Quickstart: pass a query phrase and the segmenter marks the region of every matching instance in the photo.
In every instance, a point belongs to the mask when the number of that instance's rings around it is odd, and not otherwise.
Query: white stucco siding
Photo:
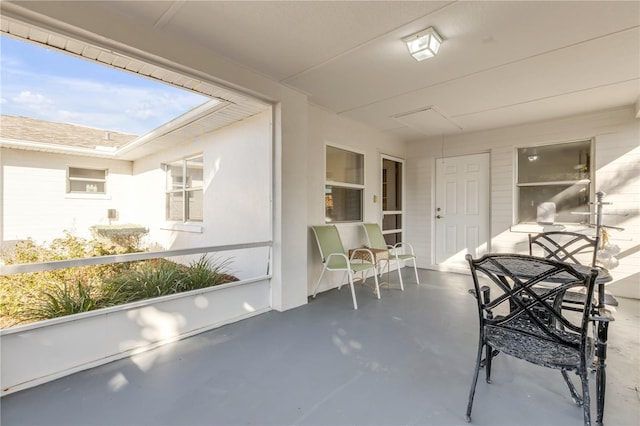
[[[266,112],[215,132],[201,135],[194,133],[191,140],[185,140],[182,144],[136,161],[134,165],[133,186],[137,195],[133,206],[137,221],[150,229],[149,240],[169,249],[223,245],[272,240],[271,193],[272,183],[271,172],[271,112]],[[165,173],[162,168],[163,164],[194,155],[202,153],[204,162],[203,221],[184,224],[165,221]],[[222,253],[221,257],[233,257],[232,270],[241,278],[248,278],[266,273],[266,253],[264,248],[258,255],[264,256],[264,262],[256,262],[256,251],[241,251],[230,253]]]
[[[49,241],[62,236],[65,230],[77,236],[85,238],[90,236],[89,226],[108,223],[107,209],[116,209],[120,214],[119,221],[127,221],[125,209],[130,199],[128,180],[131,176],[131,163],[127,161],[110,160],[3,148],[2,161],[3,186],[2,215],[2,236],[4,241],[18,240],[31,238],[39,242]],[[106,194],[86,195],[67,194],[67,169],[69,167],[107,169]]]
[[[618,257],[621,264],[612,271],[615,281],[608,287],[615,295],[640,298],[640,180],[640,121],[636,117],[632,107],[585,115],[488,131],[446,136],[444,143],[444,156],[451,156],[490,152],[491,158],[491,251],[528,253],[527,230],[513,227],[515,219],[515,151],[517,147],[567,142],[585,139],[594,139],[595,191],[603,191],[607,194],[605,201],[613,203],[605,207],[604,211],[626,213],[626,216],[606,215],[602,223],[626,228],[624,232],[610,231],[611,240],[621,247],[622,252]],[[415,209],[407,218],[408,235],[425,235],[424,229],[428,229],[428,244],[418,244],[418,262],[425,267],[433,267],[433,240],[430,233],[433,228],[433,197],[434,183],[428,180],[433,178],[435,160],[442,155],[442,141],[439,137],[423,142],[409,144],[407,170],[412,176],[408,177],[407,196],[412,202]]]

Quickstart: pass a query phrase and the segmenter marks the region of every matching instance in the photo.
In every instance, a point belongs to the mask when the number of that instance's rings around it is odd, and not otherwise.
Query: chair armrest
[[[346,261],[347,262],[347,266],[350,266],[350,261],[346,254],[340,253],[332,253],[325,259],[325,263],[328,264],[333,256],[343,257]]]
[[[590,317],[589,319],[590,321],[599,322],[611,322],[615,321],[613,314],[609,309],[605,308],[598,308],[594,313],[595,315]]]
[[[411,255],[415,255],[414,252],[413,246],[411,244],[403,242],[399,242],[392,246],[394,250],[401,247],[406,246],[408,246],[410,250]]]

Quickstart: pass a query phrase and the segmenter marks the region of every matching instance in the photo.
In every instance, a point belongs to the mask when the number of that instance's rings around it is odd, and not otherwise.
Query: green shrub
[[[185,272],[185,276],[183,282],[183,291],[187,291],[209,287],[233,281],[238,281],[236,277],[227,274],[227,270],[230,260],[220,260],[203,255],[198,260],[191,262]]]
[[[181,291],[185,267],[179,264],[160,259],[158,260],[140,262],[135,269],[131,269],[109,279],[103,283],[103,287],[105,298],[115,305],[176,293]]]
[[[114,246],[127,252],[132,252],[139,251],[141,246],[142,240],[148,233],[148,229],[139,225],[124,224],[122,225],[99,225],[91,226],[90,230],[94,239],[108,245]]]
[[[0,277],[0,328],[30,322],[59,317],[151,298],[213,286],[238,280],[226,271],[230,260],[221,260],[203,255],[197,260],[185,265],[163,259],[159,259],[103,265],[94,265],[41,272],[16,274]],[[122,250],[95,240],[87,241],[65,232],[64,236],[54,240],[48,245],[38,245],[30,240],[20,243],[9,253],[2,254],[5,264],[42,262],[72,258],[117,254]]]
[[[55,284],[46,290],[42,290],[40,297],[34,297],[30,306],[20,312],[21,316],[24,321],[36,321],[64,316],[93,310],[100,307],[97,297],[91,286],[86,286],[80,282],[76,282],[72,284]]]

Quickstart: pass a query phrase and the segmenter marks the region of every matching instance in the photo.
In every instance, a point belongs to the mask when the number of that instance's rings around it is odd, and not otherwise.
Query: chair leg
[[[402,265],[401,260],[397,259],[396,261],[397,269],[399,277],[400,285],[402,291],[404,291],[404,288],[402,276]]]
[[[605,401],[606,379],[606,354],[608,334],[608,322],[599,323],[597,327],[597,345],[596,378],[597,410],[596,425],[601,426],[603,422],[604,407]]]
[[[570,379],[566,371],[567,370],[561,370],[562,375],[568,387],[571,394],[573,400],[575,404],[579,406],[583,405],[583,400],[578,394],[573,383]]]
[[[478,345],[476,364],[473,378],[471,388],[470,388],[468,404],[465,419],[467,423],[471,422],[471,414],[474,396],[480,369],[480,365],[482,354],[483,345],[482,341],[482,337],[481,335]]]
[[[420,284],[418,274],[416,260],[415,256],[413,259],[413,261],[414,271],[416,279],[416,283],[419,284]]]
[[[606,372],[603,364],[602,368],[599,366],[597,367],[596,378],[597,408],[596,419],[596,423],[598,426],[602,426],[603,422],[604,404],[605,399],[606,377]]]
[[[357,310],[358,309],[356,297],[353,280],[353,273],[352,271],[348,271],[349,282],[352,296],[354,308],[354,310]]]
[[[584,420],[584,426],[591,426],[590,398],[589,390],[588,377],[588,372],[585,367],[584,371],[580,372],[580,377],[582,384],[582,401]]]
[[[313,296],[311,297],[315,298],[317,294],[317,292],[324,274],[326,270],[326,265],[323,265],[323,269],[320,276],[313,293]]]
[[[376,268],[374,266],[374,277],[376,290],[377,298],[379,299],[381,298],[380,293],[379,282],[378,277],[378,273]]]
[[[485,365],[486,383],[491,384],[491,372],[493,353],[493,349],[490,345],[486,344],[485,345],[486,363]]]

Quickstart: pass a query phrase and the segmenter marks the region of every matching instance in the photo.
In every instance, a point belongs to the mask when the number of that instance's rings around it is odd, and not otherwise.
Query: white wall
[[[624,232],[611,231],[611,239],[622,248],[619,267],[613,270],[614,282],[607,288],[618,296],[640,298],[640,172],[640,120],[636,119],[634,109],[629,107],[580,116],[487,131],[444,137],[444,157],[489,152],[491,156],[491,251],[528,253],[527,232],[514,232],[511,227],[514,223],[515,168],[514,164],[516,147],[565,142],[593,138],[595,142],[595,191],[604,191],[607,195],[605,201],[612,202],[604,211],[628,212],[629,216],[605,216],[603,223],[626,228]],[[407,155],[407,198],[409,202],[408,235],[416,236],[420,242],[415,246],[421,267],[433,268],[433,205],[434,169],[435,159],[442,155],[442,141],[439,137],[422,142],[409,144]]]
[[[131,218],[126,216],[131,198],[129,182],[132,170],[132,162],[126,161],[100,159],[82,156],[65,155],[15,149],[2,148],[1,167],[3,185],[2,212],[2,236],[5,241],[25,239],[30,237],[39,242],[50,241],[63,235],[63,231],[67,230],[78,236],[86,238],[90,237],[89,227],[98,224],[108,224],[107,209],[115,208],[121,214],[120,221],[126,224]],[[66,193],[67,166],[86,168],[108,168],[107,187],[107,195],[71,194]]]
[[[271,152],[271,113],[268,111],[215,132],[202,135],[196,133],[179,145],[133,162],[133,184],[137,194],[130,207],[136,214],[136,221],[150,229],[149,239],[168,249],[172,249],[246,243],[270,240],[272,223],[271,206],[272,187]],[[165,221],[165,173],[162,168],[163,164],[201,153],[204,161],[203,222],[172,228],[173,223]],[[233,257],[231,269],[239,278],[243,279],[266,274],[267,255],[264,249],[220,253],[221,258]]]
[[[360,124],[312,105],[309,109],[309,140],[307,164],[307,196],[308,210],[307,221],[309,226],[325,224],[324,196],[325,176],[325,145],[330,144],[364,154],[365,166],[364,222],[380,222],[381,218],[380,194],[381,188],[381,155],[385,154],[404,159],[405,145],[394,138]],[[309,228],[307,232],[309,241],[308,246],[308,255],[307,288],[308,294],[312,294],[322,268],[320,256],[313,233]],[[337,224],[345,250],[362,246],[367,240],[359,223]],[[329,273],[327,278],[323,278],[320,291],[336,287],[342,277],[342,273]],[[374,195],[378,197],[378,203],[373,202]]]

